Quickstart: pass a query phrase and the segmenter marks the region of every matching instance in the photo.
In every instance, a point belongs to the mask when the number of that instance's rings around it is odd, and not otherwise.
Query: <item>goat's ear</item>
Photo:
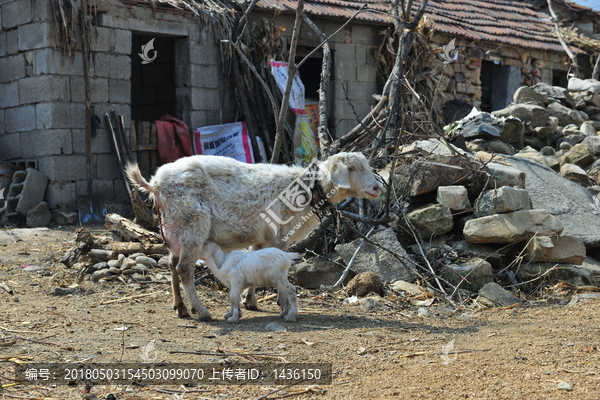
[[[346,164],[346,157],[341,157],[336,159],[331,168],[330,173],[330,178],[333,184],[340,189],[351,189],[350,178],[348,168]]]

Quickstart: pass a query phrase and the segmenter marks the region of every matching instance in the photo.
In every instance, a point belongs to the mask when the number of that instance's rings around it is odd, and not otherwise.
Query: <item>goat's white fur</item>
[[[251,246],[255,249],[274,247],[286,250],[290,244],[303,238],[318,222],[316,214],[308,207],[300,211],[292,211],[277,197],[296,180],[301,178],[305,172],[303,167],[266,164],[246,164],[227,157],[213,156],[190,156],[160,167],[149,183],[143,178],[136,164],[128,165],[126,171],[131,182],[141,189],[150,192],[162,215],[162,229],[170,247],[170,261],[174,306],[180,316],[187,316],[188,312],[182,300],[179,285],[180,279],[192,308],[192,312],[196,311],[200,320],[210,320],[210,313],[202,306],[194,286],[193,273],[196,260],[203,259],[202,250],[207,239],[214,241],[225,251]],[[330,202],[336,204],[351,196],[373,199],[380,195],[379,186],[364,156],[359,153],[340,153],[330,157],[320,164],[318,179],[326,194],[331,193]],[[284,221],[291,219],[289,223],[279,226],[277,234],[261,216],[270,205],[270,209]],[[246,300],[246,307],[253,308],[257,305],[253,289],[249,289]]]
[[[296,293],[296,289],[288,280],[288,273],[294,259],[300,258],[300,253],[289,253],[279,249],[271,247],[259,250],[247,252],[236,250],[225,253],[216,243],[209,241],[205,246],[203,253],[206,264],[216,278],[230,289],[230,310],[223,316],[230,322],[238,322],[241,317],[240,304],[242,290],[251,287],[275,287],[278,292],[278,303],[282,310],[280,317],[289,322],[295,322],[298,312]]]

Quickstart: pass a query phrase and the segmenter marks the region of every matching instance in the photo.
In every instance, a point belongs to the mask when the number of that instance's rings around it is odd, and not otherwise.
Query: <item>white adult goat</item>
[[[161,166],[149,182],[143,178],[136,164],[128,165],[126,171],[131,182],[141,189],[151,193],[161,215],[163,233],[170,246],[170,262],[174,307],[180,317],[189,315],[180,293],[180,279],[192,307],[192,312],[198,312],[198,320],[210,320],[210,313],[202,306],[195,289],[193,276],[196,260],[203,258],[202,250],[206,241],[213,240],[225,251],[251,246],[255,249],[274,247],[286,250],[290,244],[303,238],[319,222],[314,208],[319,208],[327,200],[334,204],[352,196],[375,200],[380,194],[379,185],[372,172],[365,157],[359,153],[339,153],[320,163],[318,168],[309,173],[303,167],[266,164],[246,164],[227,157],[213,156],[190,156]],[[245,306],[250,309],[256,308],[256,298],[252,287],[246,293]],[[318,203],[313,200],[323,196]]]
[[[215,277],[222,283],[230,289],[230,311],[223,315],[230,322],[238,322],[241,316],[240,305],[242,290],[251,287],[275,287],[278,292],[278,303],[282,310],[280,317],[289,322],[294,322],[298,314],[297,300],[295,287],[288,281],[288,273],[294,259],[300,258],[300,253],[290,253],[273,247],[247,252],[236,250],[226,253],[214,242],[208,240],[203,251],[204,260]]]

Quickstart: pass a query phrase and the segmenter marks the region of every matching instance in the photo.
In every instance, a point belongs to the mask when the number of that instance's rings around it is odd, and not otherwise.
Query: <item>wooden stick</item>
[[[288,63],[288,73],[286,85],[281,105],[276,127],[276,133],[271,162],[274,164],[278,163],[280,153],[281,149],[286,122],[287,113],[289,106],[289,99],[291,94],[292,84],[297,70],[295,62],[296,49],[300,34],[301,18],[304,8],[304,0],[298,0],[297,5],[295,21],[291,39]]]
[[[162,237],[157,233],[145,229],[128,219],[116,214],[108,214],[105,218],[105,225],[108,230],[118,235],[125,241],[137,241],[143,244],[159,244],[163,243]]]
[[[158,291],[149,293],[142,294],[129,296],[117,299],[106,301],[99,303],[101,305],[105,305],[114,303],[126,300],[139,298],[149,296],[151,295],[163,293],[163,291]]]

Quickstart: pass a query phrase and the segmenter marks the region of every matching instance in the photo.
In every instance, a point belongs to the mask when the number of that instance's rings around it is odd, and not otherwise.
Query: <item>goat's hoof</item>
[[[226,319],[228,320],[227,321],[231,323],[237,323],[239,322],[239,318],[230,317]]]
[[[212,319],[211,315],[209,314],[207,315],[199,315],[197,319],[199,320],[197,321],[211,321]]]
[[[190,315],[187,310],[187,309],[183,303],[179,303],[179,304],[174,306],[174,308],[176,311],[179,318],[185,318],[190,316]]]
[[[258,310],[258,308],[256,304],[253,304],[242,302],[243,307],[248,310]]]
[[[296,320],[296,316],[292,316],[288,315],[288,316],[283,317],[284,321],[289,322],[295,322]]]

